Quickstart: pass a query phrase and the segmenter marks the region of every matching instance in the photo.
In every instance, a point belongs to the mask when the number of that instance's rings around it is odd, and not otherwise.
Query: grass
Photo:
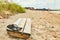
[[[2,16],[4,18],[8,18],[8,17],[17,13],[25,13],[26,11],[25,12],[25,8],[21,7],[21,5],[18,5],[14,3],[5,3],[5,4],[0,1],[0,16]]]
[[[24,8],[19,5],[18,5],[14,3],[8,4],[10,3],[3,4],[1,1],[0,4],[0,12],[7,11],[9,11],[13,13],[25,13],[26,12]]]
[[[17,4],[10,4],[9,8],[10,7],[9,10],[11,10],[12,12],[24,13],[25,12],[25,9],[20,6],[20,5],[17,5]],[[14,11],[13,10],[14,10]]]

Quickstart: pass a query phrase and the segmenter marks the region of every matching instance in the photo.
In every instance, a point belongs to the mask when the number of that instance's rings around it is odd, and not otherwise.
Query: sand
[[[9,19],[0,19],[0,40],[21,40],[23,39],[13,38],[9,37],[7,34],[6,28],[8,24],[10,24],[14,22],[19,18],[31,18],[32,22],[32,26],[31,37],[28,39],[26,40],[60,40],[60,14],[53,14],[55,13],[51,14],[51,13],[46,11],[42,11],[30,10],[26,10],[26,13],[17,14],[8,18]]]

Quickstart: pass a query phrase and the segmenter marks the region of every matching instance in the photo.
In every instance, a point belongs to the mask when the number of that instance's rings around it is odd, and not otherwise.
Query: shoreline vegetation
[[[14,14],[21,13],[25,13],[25,11],[26,13],[25,8],[22,7],[22,6],[15,3],[8,3],[10,2],[3,3],[1,0],[0,2],[0,17],[3,18],[7,18],[12,15]]]

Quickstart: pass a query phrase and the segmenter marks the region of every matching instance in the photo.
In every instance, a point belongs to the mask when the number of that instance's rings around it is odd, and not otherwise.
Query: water
[[[51,13],[55,13],[60,14],[60,11],[50,11]]]

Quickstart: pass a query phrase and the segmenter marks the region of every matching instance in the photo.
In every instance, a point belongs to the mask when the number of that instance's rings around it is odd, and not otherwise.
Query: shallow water
[[[50,11],[51,13],[55,13],[60,14],[60,11]]]

